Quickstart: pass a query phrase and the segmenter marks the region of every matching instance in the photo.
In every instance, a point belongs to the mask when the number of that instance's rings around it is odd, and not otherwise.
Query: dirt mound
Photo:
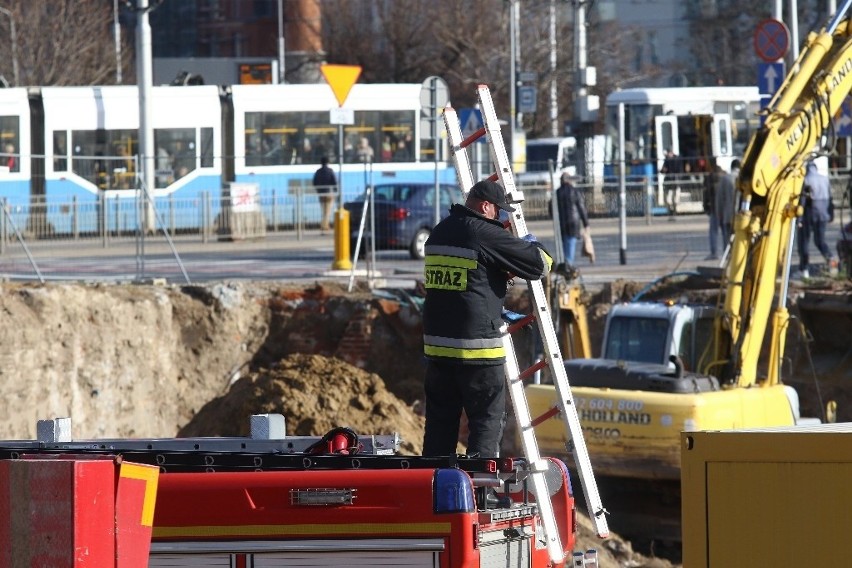
[[[234,382],[227,393],[208,402],[178,434],[182,437],[209,436],[245,436],[249,434],[247,417],[253,414],[278,413],[285,416],[288,435],[323,435],[335,427],[346,426],[361,434],[387,434],[398,432],[402,441],[401,454],[418,455],[422,451],[423,419],[401,400],[388,391],[381,377],[353,366],[339,359],[307,354],[294,354],[283,359],[271,369],[260,369]]]

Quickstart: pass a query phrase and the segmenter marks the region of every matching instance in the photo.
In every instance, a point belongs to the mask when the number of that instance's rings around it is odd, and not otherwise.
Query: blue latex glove
[[[527,242],[537,242],[537,239],[533,234],[529,233],[525,235],[525,236],[521,239]]]

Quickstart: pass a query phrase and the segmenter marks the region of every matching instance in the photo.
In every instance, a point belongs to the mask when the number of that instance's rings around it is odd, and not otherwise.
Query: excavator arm
[[[734,221],[734,237],[725,273],[725,305],[716,323],[716,361],[713,365],[721,368],[707,370],[720,375],[723,382],[731,386],[748,387],[757,383],[758,361],[771,312],[772,334],[767,376],[760,384],[765,387],[779,384],[781,362],[784,352],[784,339],[789,317],[785,306],[795,220],[801,213],[799,202],[803,184],[805,163],[812,158],[831,131],[833,118],[852,89],[852,26],[847,16],[852,0],[846,0],[831,22],[818,33],[809,34],[806,45],[779,90],[770,102],[763,127],[753,137],[746,151],[737,184],[742,199]]]

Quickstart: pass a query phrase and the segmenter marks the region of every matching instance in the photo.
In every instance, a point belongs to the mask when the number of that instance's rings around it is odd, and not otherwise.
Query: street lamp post
[[[17,45],[16,28],[14,18],[10,10],[0,7],[0,13],[2,13],[9,17],[10,21],[10,29],[11,49],[13,68],[13,74],[14,86],[19,86],[19,76],[17,52]]]
[[[278,73],[279,71],[278,83],[282,84],[285,83],[285,46],[284,25],[283,0],[278,0],[278,54],[279,66]]]

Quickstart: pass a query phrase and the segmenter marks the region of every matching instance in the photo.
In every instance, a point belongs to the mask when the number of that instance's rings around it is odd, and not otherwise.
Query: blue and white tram
[[[29,204],[31,181],[34,177],[30,157],[34,152],[31,134],[31,116],[28,92],[26,88],[0,89],[0,197],[6,200],[13,215],[16,210],[27,209]]]
[[[317,200],[311,198],[313,176],[323,156],[328,158],[338,177],[345,201],[363,193],[366,185],[383,181],[434,181],[454,183],[455,171],[440,159],[436,173],[434,144],[427,131],[421,131],[420,84],[355,84],[342,107],[354,113],[354,124],[342,126],[343,164],[339,167],[341,142],[338,124],[330,124],[330,110],[340,107],[331,90],[326,84],[290,84],[286,85],[236,85],[232,87],[234,167],[235,182],[256,183],[259,187],[262,206],[269,222],[276,225],[270,205],[273,201],[286,206],[297,200],[303,201],[302,215],[311,221],[320,218]],[[447,156],[440,147],[440,156]]]
[[[139,224],[137,178],[139,112],[138,89],[134,86],[107,86],[103,87],[46,87],[41,89],[45,162],[44,204],[48,231],[54,233],[92,233],[105,226],[110,231],[134,230]],[[156,174],[153,188],[149,188],[157,209],[162,213],[166,206],[199,209],[203,192],[218,197],[222,186],[222,113],[218,86],[152,87],[150,121],[154,136]],[[198,226],[198,214],[178,215],[178,225]]]
[[[344,202],[362,193],[366,185],[383,181],[454,183],[454,170],[446,161],[446,140],[439,140],[437,166],[435,143],[421,126],[420,84],[354,84],[343,108],[351,110],[355,121],[341,129],[330,121],[330,110],[340,107],[327,84],[301,84],[297,85],[170,86],[152,87],[150,124],[154,133],[154,179],[150,190],[158,215],[175,231],[196,231],[215,222],[222,209],[228,185],[233,182],[256,184],[267,227],[294,223],[318,223],[320,215],[311,180],[324,155],[338,174]],[[139,118],[138,89],[134,86],[0,88],[0,197],[7,199],[16,221],[39,237],[130,233],[142,226],[137,162]]]

